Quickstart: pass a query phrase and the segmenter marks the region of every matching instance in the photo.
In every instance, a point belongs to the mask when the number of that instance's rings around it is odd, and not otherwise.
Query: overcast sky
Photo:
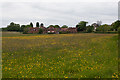
[[[84,2],[81,0],[45,0],[39,0],[41,1],[35,0],[30,0],[25,2],[24,0],[16,1],[18,0],[12,0],[12,2],[8,2],[7,0],[1,0],[0,7],[1,5],[0,12],[0,16],[1,22],[0,27],[6,27],[10,22],[14,22],[18,24],[24,24],[26,25],[30,23],[30,22],[34,22],[33,23],[35,27],[36,22],[45,23],[43,24],[47,27],[49,25],[58,25],[62,26],[63,25],[67,25],[70,27],[75,27],[76,24],[81,21],[86,21],[90,23],[88,24],[91,24],[99,20],[101,20],[103,24],[110,24],[118,19],[118,1],[120,0],[84,0]]]

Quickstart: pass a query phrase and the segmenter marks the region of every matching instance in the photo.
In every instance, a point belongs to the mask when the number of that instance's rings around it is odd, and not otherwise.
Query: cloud
[[[50,2],[46,2],[43,1],[39,2],[6,2],[2,3],[2,25],[0,26],[5,27],[12,21],[21,24],[30,24],[28,23],[33,22],[35,26],[35,24],[37,21],[42,22],[47,26],[51,24],[57,24],[61,26],[65,24],[69,26],[74,26],[80,21],[84,20],[89,22],[89,24],[90,24],[97,21],[97,20],[101,20],[104,22],[102,23],[107,23],[109,24],[116,20],[117,20],[117,2],[76,2],[70,2],[72,1],[66,2],[54,2],[56,1]]]

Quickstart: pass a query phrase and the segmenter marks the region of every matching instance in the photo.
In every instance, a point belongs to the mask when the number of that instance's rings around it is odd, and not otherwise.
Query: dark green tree
[[[94,28],[94,27],[89,25],[88,27],[87,25],[86,31],[89,33],[93,32]]]
[[[68,26],[66,25],[64,25],[60,28],[68,28]]]
[[[42,23],[41,22],[40,27],[44,27],[44,24]]]
[[[60,26],[59,25],[55,25],[54,28],[60,28]]]
[[[37,22],[36,25],[36,27],[39,27],[39,22]]]
[[[109,25],[105,24],[100,26],[97,28],[97,31],[104,32],[110,31],[112,27]]]
[[[25,25],[21,25],[21,32],[23,32],[25,27],[27,27]]]
[[[7,30],[10,31],[20,31],[20,25],[18,24],[16,24],[12,22],[11,21],[10,25],[7,26]]]
[[[79,22],[76,26],[77,30],[78,31],[85,31],[86,30],[86,26],[88,22],[84,21]]]
[[[30,26],[33,27],[33,23],[31,21]]]
[[[43,33],[43,29],[41,27],[39,30],[39,34],[42,34]]]
[[[49,25],[48,28],[50,27],[54,27],[54,25]]]
[[[120,20],[118,20],[116,21],[110,25],[114,27],[113,28],[116,32],[120,26]]]

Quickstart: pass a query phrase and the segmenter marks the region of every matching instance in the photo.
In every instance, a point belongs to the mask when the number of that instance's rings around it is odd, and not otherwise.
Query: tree
[[[68,26],[66,25],[64,25],[60,28],[68,28]]]
[[[89,25],[88,27],[87,25],[86,31],[89,33],[93,32],[94,28],[94,27]]]
[[[80,22],[76,25],[77,31],[85,31],[86,29],[86,24],[89,22],[83,21]]]
[[[48,28],[50,27],[54,27],[54,25],[49,25]]]
[[[110,31],[112,27],[109,25],[105,24],[100,26],[97,28],[97,31],[105,32]]]
[[[118,20],[116,21],[110,25],[114,27],[113,28],[116,32],[117,30],[120,26],[120,20]]]
[[[60,26],[58,25],[54,25],[54,28],[60,28]]]
[[[18,24],[16,24],[12,22],[11,21],[10,25],[7,26],[7,30],[10,31],[20,31],[20,25]]]
[[[23,31],[23,34],[28,34],[28,28],[26,26]]]
[[[25,27],[27,27],[25,25],[21,25],[21,32],[23,32]]]
[[[43,33],[43,29],[41,27],[39,30],[39,34],[42,34]]]
[[[36,25],[36,27],[39,27],[39,22],[37,22]]]
[[[33,23],[31,21],[30,26],[33,27]]]
[[[7,31],[7,27],[3,28],[0,29],[0,30],[5,31]]]
[[[44,24],[42,23],[41,22],[40,27],[44,27]]]

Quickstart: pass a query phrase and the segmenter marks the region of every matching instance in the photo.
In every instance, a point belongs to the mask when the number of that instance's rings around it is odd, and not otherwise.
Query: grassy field
[[[74,34],[55,34],[47,35],[29,34],[25,34],[8,32],[4,32],[3,34],[2,41],[2,51],[3,49],[2,56],[2,77],[5,78],[111,78],[118,77],[118,57],[117,38],[118,34],[97,34],[89,33],[91,34],[86,33]]]

